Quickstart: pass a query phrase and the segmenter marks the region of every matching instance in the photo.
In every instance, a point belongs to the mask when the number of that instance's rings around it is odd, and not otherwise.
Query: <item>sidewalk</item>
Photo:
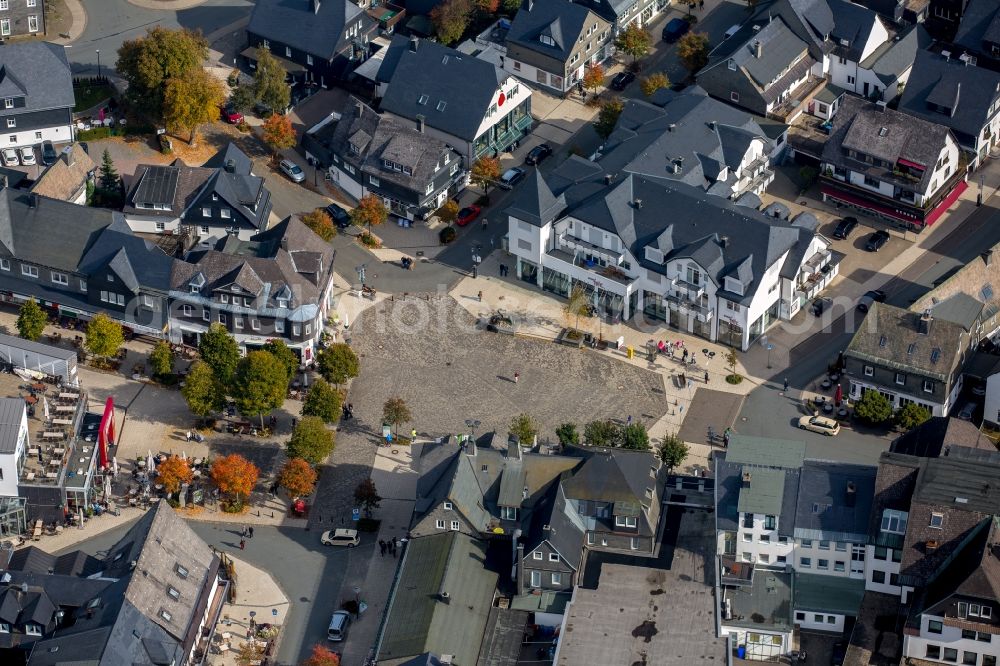
[[[55,44],[66,45],[70,44],[80,38],[87,26],[88,20],[87,14],[85,8],[80,0],[64,0],[64,3],[71,16],[71,24],[66,33],[58,35],[48,40]]]
[[[411,456],[413,452],[409,446],[378,447],[371,475],[379,494],[383,497],[380,508],[374,514],[382,521],[372,553],[363,564],[367,564],[361,583],[347,575],[340,593],[341,600],[354,597],[354,586],[360,587],[360,598],[369,605],[366,613],[352,626],[350,638],[343,648],[343,664],[353,666],[363,664],[378,639],[378,632],[389,604],[389,597],[397,571],[405,552],[405,547],[401,545],[396,556],[379,554],[377,540],[390,541],[406,538],[414,506],[418,475],[412,466]],[[352,565],[362,551],[357,550],[352,555]]]
[[[252,617],[257,625],[266,624],[279,627],[284,624],[290,604],[289,600],[268,573],[232,556],[227,554],[232,560],[234,566],[236,579],[236,603],[223,605],[221,618],[215,628],[216,636],[213,648],[207,658],[207,663],[217,666],[237,666],[240,647],[248,640],[246,635]],[[227,641],[226,634],[229,634],[228,640],[231,649],[220,654],[217,648],[223,641]]]

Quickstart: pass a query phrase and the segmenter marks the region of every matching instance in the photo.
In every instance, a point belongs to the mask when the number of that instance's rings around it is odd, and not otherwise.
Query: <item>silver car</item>
[[[23,166],[31,166],[37,164],[34,148],[30,146],[26,146],[19,149],[21,162]]]
[[[298,165],[291,161],[283,158],[280,163],[280,168],[293,182],[300,183],[305,180],[305,173]]]
[[[5,167],[14,167],[19,165],[18,151],[14,148],[4,148],[2,152],[3,163]]]

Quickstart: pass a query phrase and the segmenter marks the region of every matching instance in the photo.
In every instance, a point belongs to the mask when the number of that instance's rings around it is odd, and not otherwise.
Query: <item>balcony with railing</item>
[[[795,88],[789,96],[776,105],[767,113],[767,117],[786,123],[791,122],[808,108],[808,103],[821,91],[827,86],[827,79],[809,74],[805,81]]]
[[[689,292],[673,290],[666,295],[665,300],[670,308],[687,314],[696,317],[699,321],[710,322],[714,315],[714,311],[700,300],[690,298]]]
[[[567,265],[566,274],[582,280],[586,280],[600,276],[602,280],[607,279],[624,287],[632,283],[634,279],[616,266],[608,265],[602,266],[599,262],[587,259],[578,252],[572,252],[555,248],[548,251],[546,255],[553,260],[547,266],[555,270],[560,270],[560,263]],[[576,271],[572,269],[584,269],[581,271]],[[584,271],[591,274],[587,276]]]

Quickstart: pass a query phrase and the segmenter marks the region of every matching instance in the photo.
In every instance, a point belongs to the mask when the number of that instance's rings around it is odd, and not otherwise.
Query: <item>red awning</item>
[[[899,164],[915,168],[922,170],[926,170],[926,166],[921,164],[917,163],[901,158],[897,160]]]
[[[941,202],[938,206],[928,213],[925,219],[925,224],[928,226],[932,225],[945,211],[949,209],[967,188],[968,184],[965,180],[961,180],[956,186]]]

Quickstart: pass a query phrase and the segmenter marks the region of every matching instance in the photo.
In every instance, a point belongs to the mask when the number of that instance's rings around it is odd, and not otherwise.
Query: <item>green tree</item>
[[[168,80],[164,95],[163,117],[168,130],[174,133],[189,132],[189,145],[195,147],[197,139],[197,130],[200,125],[218,120],[220,106],[226,101],[226,91],[223,83],[200,68],[182,77],[174,77]]]
[[[917,427],[932,417],[928,409],[917,403],[909,402],[895,412],[895,421],[897,426],[902,429],[907,431]]]
[[[225,391],[209,365],[203,361],[196,361],[191,367],[184,379],[184,383],[181,392],[192,413],[203,419],[210,414],[219,410],[223,407],[225,399]]]
[[[173,372],[174,358],[174,354],[171,346],[166,340],[159,340],[149,354],[149,361],[153,376],[160,377],[169,375]]]
[[[303,416],[317,416],[327,423],[336,423],[341,416],[342,402],[340,392],[334,389],[329,383],[322,379],[317,379],[310,388],[303,403],[302,412]]]
[[[614,97],[603,102],[600,108],[597,119],[594,124],[594,129],[603,139],[607,139],[614,130],[620,116],[624,108],[624,104],[620,98]]]
[[[291,349],[280,339],[270,339],[262,345],[261,350],[271,353],[282,365],[286,369],[287,379],[285,387],[293,380],[299,367],[300,363],[298,355]]]
[[[287,454],[289,458],[301,458],[313,465],[319,465],[330,455],[334,447],[334,433],[326,427],[322,419],[316,416],[305,416],[297,423],[287,444]]]
[[[645,450],[649,450],[649,438],[645,425],[639,422],[634,422],[621,428],[621,448],[630,449]]]
[[[656,449],[656,454],[659,460],[671,471],[681,465],[686,458],[689,452],[689,447],[675,433],[671,433],[664,436],[661,442]]]
[[[474,184],[483,188],[487,201],[489,200],[489,188],[499,180],[501,173],[501,167],[499,159],[488,156],[482,156],[474,162],[470,170],[470,181]]]
[[[708,47],[709,41],[706,33],[698,32],[689,32],[680,39],[677,44],[677,55],[691,74],[694,74],[703,68],[708,62]]]
[[[105,191],[117,193],[120,189],[120,182],[121,180],[108,149],[106,147],[103,152],[99,178],[100,188]]]
[[[724,361],[729,368],[730,372],[730,376],[735,377],[739,376],[736,371],[736,369],[738,362],[738,356],[735,348],[730,347],[725,352],[723,358]]]
[[[197,71],[202,71],[202,63],[208,56],[208,44],[206,39],[198,33],[183,29],[172,30],[157,26],[148,30],[145,36],[125,41],[119,49],[115,69],[126,81],[127,97],[135,109],[155,120],[163,118],[164,101],[169,79],[183,79],[193,75]]]
[[[502,6],[505,14],[512,17],[516,14],[523,4],[521,0],[502,0]]]
[[[538,431],[538,425],[534,418],[525,413],[523,413],[512,418],[509,428],[510,434],[516,437],[520,444],[526,446],[532,446],[536,435]]]
[[[362,197],[359,201],[358,206],[353,209],[350,213],[351,223],[356,226],[366,228],[369,235],[371,234],[371,227],[383,224],[388,219],[388,210],[380,197],[374,194],[369,194]]]
[[[29,299],[23,303],[19,310],[16,326],[20,337],[30,341],[35,341],[40,338],[47,322],[47,316],[43,310],[34,299]]]
[[[240,352],[238,343],[220,323],[212,323],[207,332],[202,335],[199,345],[199,350],[201,357],[212,370],[218,380],[225,386],[229,386],[233,378],[233,374],[240,359]]]
[[[242,84],[235,87],[230,96],[228,104],[234,109],[243,113],[247,112],[258,102],[253,86]]]
[[[590,302],[586,291],[580,286],[576,284],[572,289],[563,309],[566,316],[574,320],[574,328],[579,332],[579,319],[581,315],[586,315],[589,311]]]
[[[652,37],[649,32],[640,27],[636,21],[628,25],[626,29],[619,34],[615,41],[615,46],[624,53],[632,57],[632,62],[635,63],[638,58],[645,56],[648,52],[652,44]]]
[[[263,417],[264,413],[281,407],[287,394],[288,382],[287,369],[279,359],[267,351],[252,351],[239,361],[234,372],[232,386],[232,396],[240,413],[246,416],[259,415],[262,430],[264,426]]]
[[[289,106],[290,96],[290,89],[287,81],[288,73],[277,59],[266,49],[258,49],[258,60],[254,74],[253,89],[255,99],[275,112],[281,113]]]
[[[311,212],[300,215],[300,220],[324,241],[330,241],[336,234],[336,228],[332,219],[328,213],[322,208],[317,208]]]
[[[873,425],[883,424],[891,418],[893,414],[891,403],[883,394],[875,390],[867,390],[855,406],[855,415],[861,420]]]
[[[579,443],[580,437],[575,424],[567,422],[557,427],[556,431],[556,435],[559,441],[560,445],[564,446],[578,445]]]
[[[323,378],[338,387],[349,379],[358,376],[360,367],[358,357],[347,343],[336,343],[317,353],[316,360],[318,369]]]
[[[671,84],[666,74],[662,72],[654,72],[641,79],[640,83],[640,87],[644,95],[649,97],[659,90],[669,88]]]
[[[585,424],[583,436],[585,443],[590,446],[605,447],[610,447],[617,446],[621,436],[621,428],[616,424],[609,420],[595,420]]]
[[[121,324],[102,313],[97,313],[88,324],[85,343],[87,351],[99,357],[108,358],[115,356],[124,343],[124,334]]]
[[[471,0],[447,0],[437,5],[431,10],[430,17],[435,29],[435,33],[441,43],[448,45],[457,41],[461,38],[469,24],[473,7]]]
[[[383,409],[383,421],[393,426],[397,438],[400,425],[412,421],[412,415],[406,402],[401,398],[397,396],[388,399],[384,404]]]
[[[364,511],[366,517],[370,517],[373,511],[379,507],[380,502],[383,498],[378,494],[374,481],[369,477],[360,483],[356,488],[354,494],[355,501]]]

